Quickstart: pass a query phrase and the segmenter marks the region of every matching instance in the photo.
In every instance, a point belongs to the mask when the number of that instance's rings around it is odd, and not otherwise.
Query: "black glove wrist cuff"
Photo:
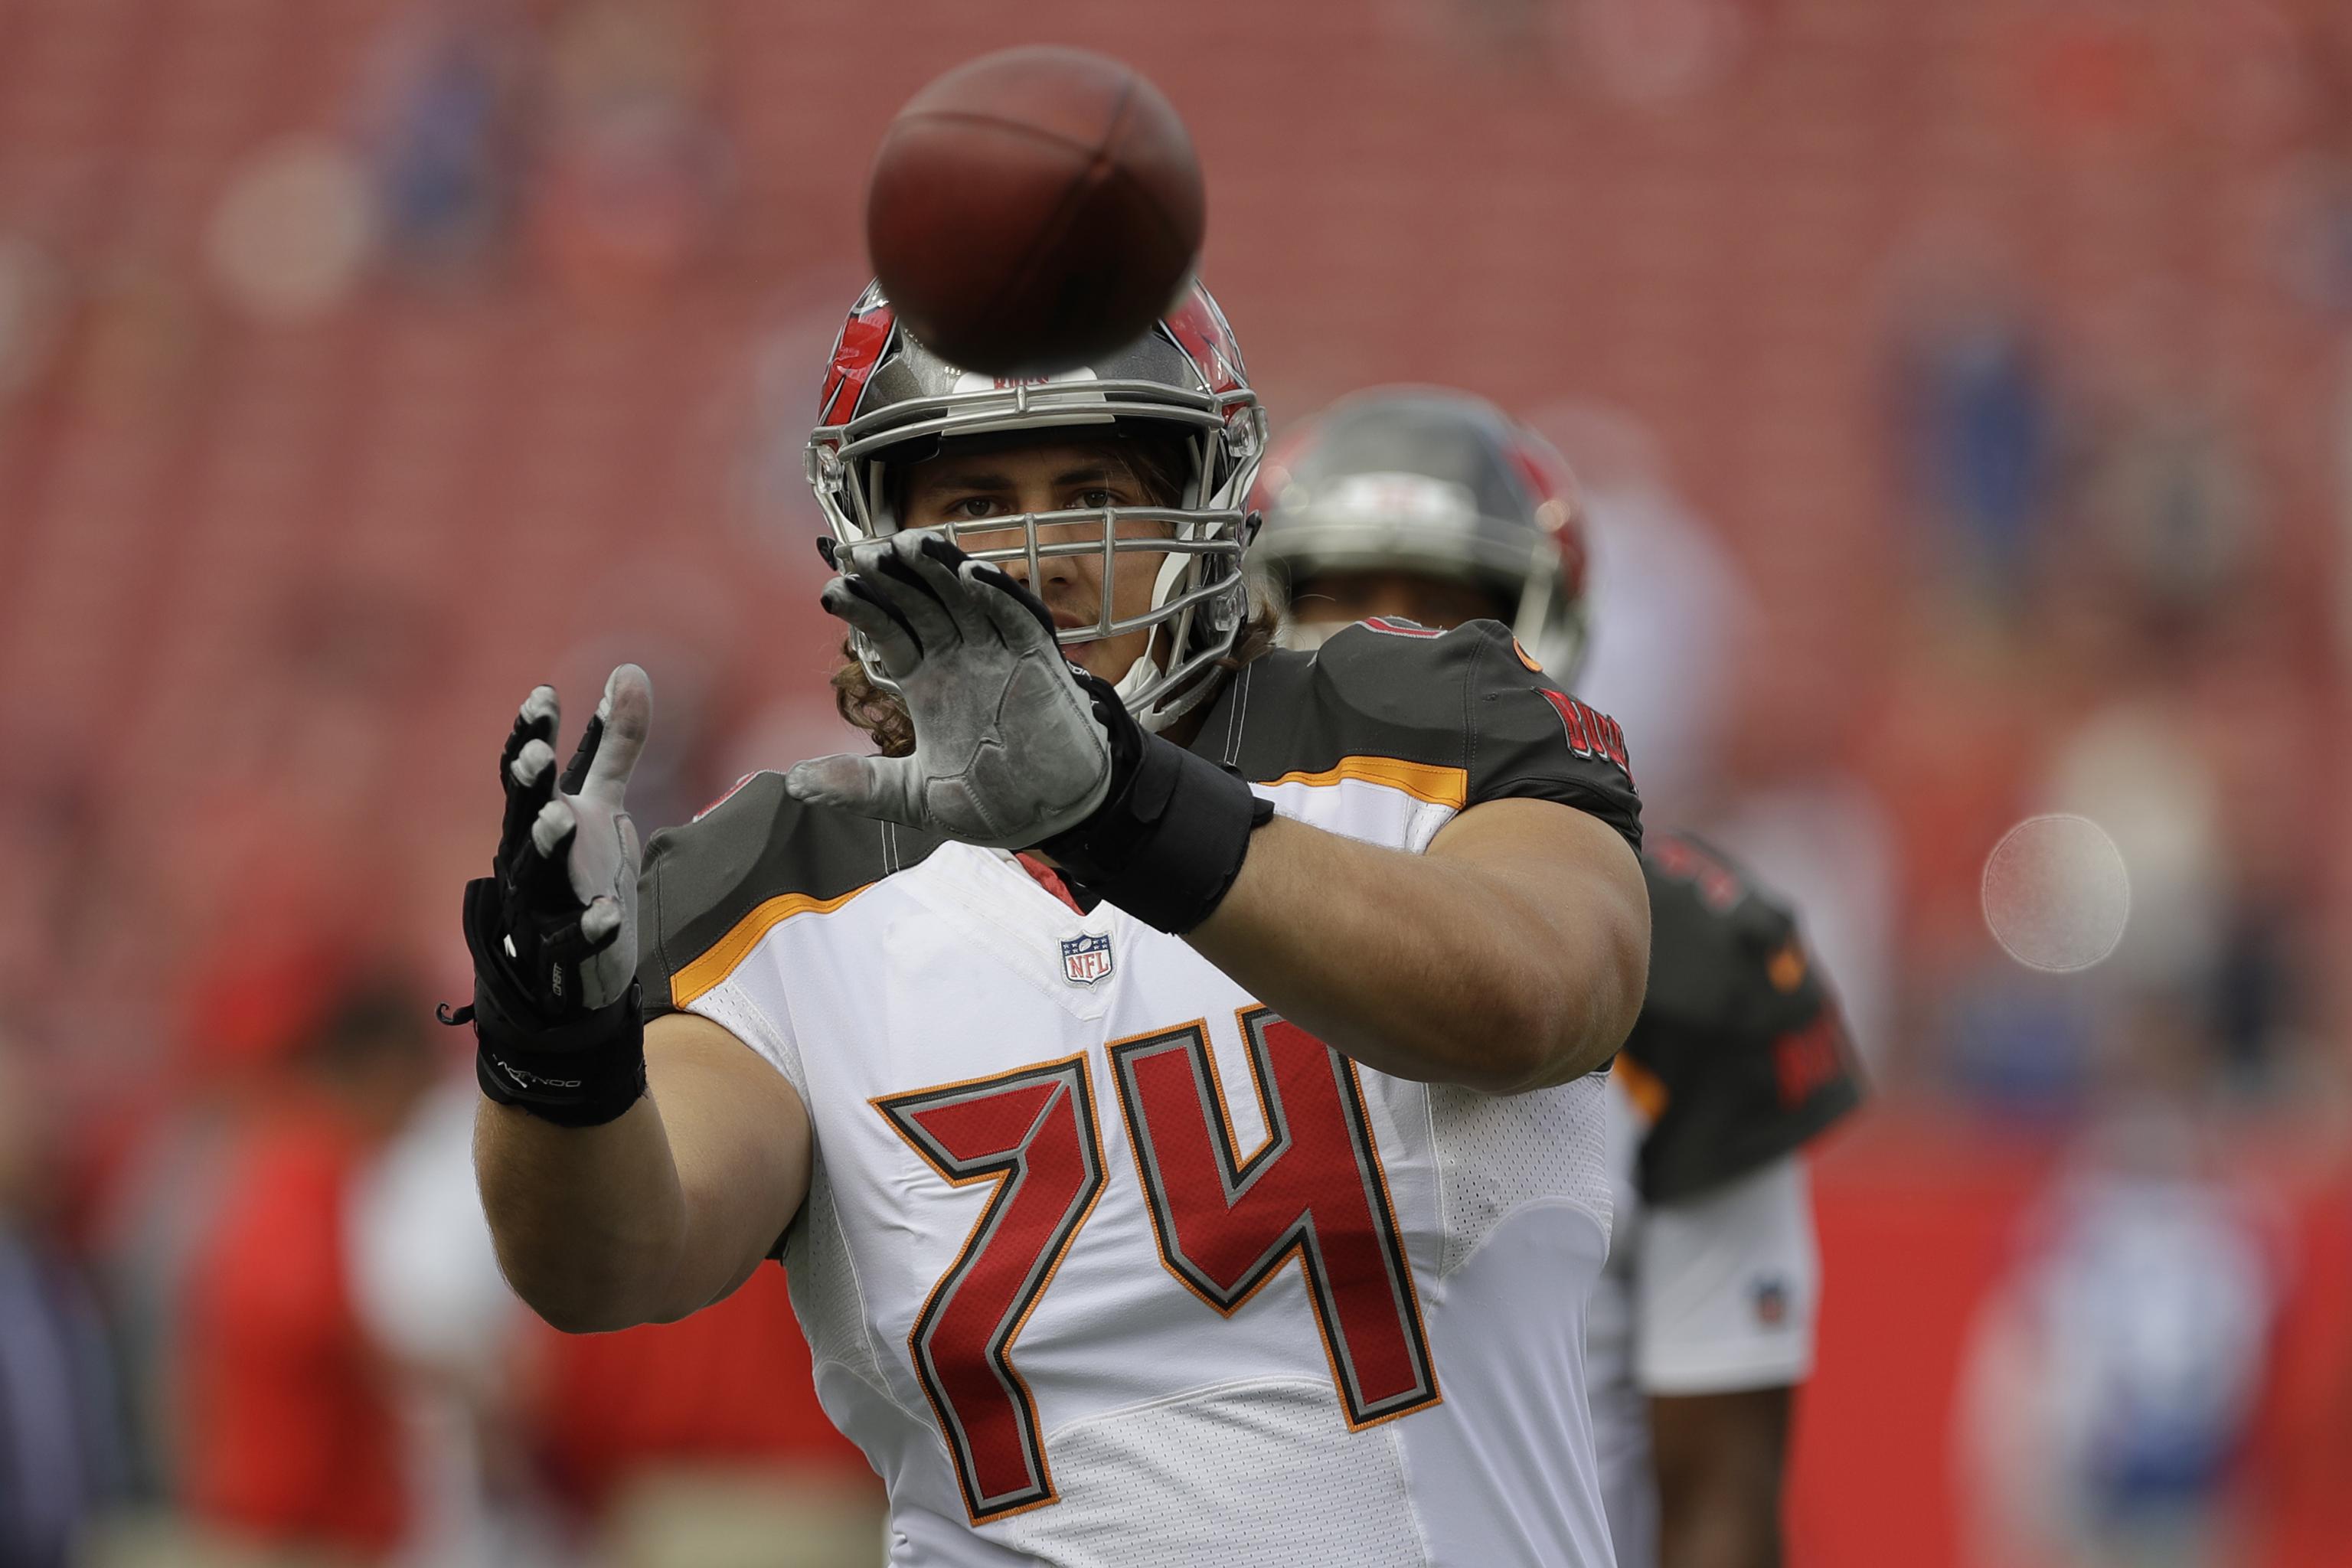
[[[497,958],[494,934],[495,882],[484,878],[467,888],[466,927],[475,960],[475,997],[471,1006],[443,1015],[445,1023],[472,1022],[477,1036],[477,1079],[484,1096],[559,1125],[582,1127],[605,1124],[624,1115],[646,1090],[639,986],[634,980],[625,994],[600,1009],[580,1012],[559,1023],[546,1023],[528,994]]]
[[[1213,913],[1239,874],[1253,830],[1274,816],[1273,805],[1256,796],[1243,779],[1160,737],[1133,731],[1140,742],[1122,786],[1085,823],[1038,846],[1063,869],[1074,891],[1108,900],[1154,928],[1181,936]]]
[[[646,1091],[646,1084],[638,987],[633,983],[629,993],[607,1007],[551,1030],[513,1028],[485,1010],[485,988],[478,985],[473,1016],[477,1037],[477,1077],[482,1094],[498,1103],[515,1106],[545,1121],[567,1127],[601,1126],[624,1115]]]

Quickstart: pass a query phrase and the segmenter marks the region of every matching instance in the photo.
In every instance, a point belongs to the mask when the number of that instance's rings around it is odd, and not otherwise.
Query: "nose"
[[[1004,529],[967,535],[964,545],[967,550],[1002,549],[1018,552],[998,563],[1011,576],[1039,597],[1052,601],[1057,591],[1067,591],[1080,580],[1076,557],[1066,554],[1043,554],[1044,548],[1056,542],[1057,529],[1036,530],[1041,552],[1035,558],[1037,581],[1033,582],[1031,559],[1026,550],[1029,530]]]

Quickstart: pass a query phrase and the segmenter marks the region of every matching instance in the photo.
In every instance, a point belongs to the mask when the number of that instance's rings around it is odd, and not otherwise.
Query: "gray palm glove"
[[[1110,739],[1060,651],[1050,617],[1034,597],[998,569],[972,560],[935,532],[909,531],[839,548],[834,558],[841,574],[824,588],[820,603],[866,638],[908,708],[917,739],[914,752],[904,757],[832,755],[802,763],[786,773],[785,789],[803,802],[829,805],[988,847],[1027,848],[1078,825],[1104,805],[1113,773]]]

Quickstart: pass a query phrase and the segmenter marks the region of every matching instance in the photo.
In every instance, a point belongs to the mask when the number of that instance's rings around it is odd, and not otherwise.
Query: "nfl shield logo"
[[[1109,935],[1090,933],[1062,941],[1060,946],[1065,976],[1070,983],[1090,986],[1109,976],[1113,970],[1113,958]]]

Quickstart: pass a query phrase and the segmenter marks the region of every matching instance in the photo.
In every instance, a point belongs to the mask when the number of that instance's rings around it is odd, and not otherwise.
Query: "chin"
[[[1118,649],[1099,641],[1063,646],[1062,651],[1066,659],[1079,666],[1106,681],[1116,684],[1127,672],[1141,651]]]

